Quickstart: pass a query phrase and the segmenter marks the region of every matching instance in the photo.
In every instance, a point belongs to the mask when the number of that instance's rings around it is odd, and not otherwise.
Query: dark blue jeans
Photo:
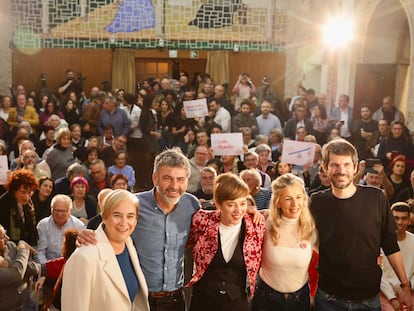
[[[254,296],[252,302],[252,310],[255,311],[310,311],[310,300],[309,287],[306,283],[302,288],[295,292],[291,293],[281,293],[273,289],[260,279],[259,279],[256,287]]]
[[[381,311],[381,307],[380,302],[379,295],[368,299],[357,302],[349,300],[338,298],[325,292],[318,288],[315,299],[315,310],[318,311],[360,311],[366,310],[373,311]]]

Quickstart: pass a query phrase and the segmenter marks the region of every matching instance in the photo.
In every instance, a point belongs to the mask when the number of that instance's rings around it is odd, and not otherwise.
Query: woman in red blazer
[[[193,286],[193,294],[190,311],[218,310],[249,311],[246,276],[249,282],[250,292],[253,294],[257,274],[261,263],[262,249],[265,227],[263,219],[257,224],[253,223],[253,215],[247,215],[249,188],[238,176],[231,173],[227,173],[217,176],[214,187],[214,201],[217,211],[207,211],[201,210],[194,215],[188,245],[193,247],[193,253],[195,268],[192,278],[187,286]]]

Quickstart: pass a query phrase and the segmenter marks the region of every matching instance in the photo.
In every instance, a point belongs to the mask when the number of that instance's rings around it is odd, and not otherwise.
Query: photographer
[[[61,95],[67,96],[70,92],[75,92],[78,99],[79,98],[83,92],[82,85],[82,77],[80,82],[78,77],[78,79],[76,79],[73,70],[69,69],[67,70],[66,71],[66,79],[59,88],[57,92]]]
[[[236,95],[235,110],[237,113],[240,109],[241,102],[245,99],[249,98],[256,93],[256,88],[252,81],[247,73],[244,73],[239,76],[238,80],[234,86],[233,89],[233,93]]]

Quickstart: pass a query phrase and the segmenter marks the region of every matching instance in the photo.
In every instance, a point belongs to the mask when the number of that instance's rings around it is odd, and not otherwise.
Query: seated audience
[[[111,176],[117,174],[122,174],[128,177],[128,189],[132,191],[134,191],[136,182],[135,179],[135,172],[132,166],[127,164],[127,154],[126,150],[117,150],[115,153],[115,161],[114,159],[115,164],[109,167],[108,170],[108,174]]]
[[[75,161],[72,150],[71,145],[71,131],[67,128],[63,128],[58,131],[56,144],[51,147],[48,152],[45,159],[47,164],[50,168],[52,174],[52,178],[55,182],[59,178],[65,176],[67,170],[70,165]]]
[[[105,188],[110,188],[110,178],[108,174],[107,173],[107,169],[104,162],[100,159],[96,160],[90,164],[90,168],[89,173],[90,177],[88,181],[89,183],[89,192],[92,196],[97,197],[99,191]]]
[[[381,161],[386,169],[391,161],[398,155],[403,155],[408,160],[414,160],[414,146],[404,125],[401,121],[392,121],[390,128],[390,132],[387,138],[381,141],[379,146],[378,153],[378,157]]]
[[[260,186],[262,181],[261,175],[256,169],[252,168],[241,171],[240,176],[243,180],[248,186],[250,195],[254,198],[258,210],[267,209],[269,208],[269,204],[271,197],[271,191]]]
[[[72,193],[71,197],[72,201],[72,207],[71,214],[82,221],[86,225],[89,219],[97,215],[97,206],[96,199],[88,193],[89,189],[89,185],[87,179],[81,176],[79,176],[74,178],[71,182],[70,186]]]
[[[38,180],[39,179],[45,176],[50,177],[50,174],[47,172],[38,167],[39,158],[38,155],[35,151],[31,150],[28,150],[23,153],[21,157],[22,159],[22,167],[23,169],[27,169],[32,171]]]
[[[66,262],[72,254],[77,248],[76,243],[78,233],[78,229],[65,229],[62,245],[62,249],[61,253],[62,257],[55,259],[48,260],[45,264],[42,265],[42,276],[36,281],[35,289],[38,295],[40,295],[40,290],[43,290],[44,286],[45,285],[53,288],[51,295],[45,302],[43,306],[43,310],[61,310],[61,294],[62,278],[63,268]]]
[[[213,208],[213,201],[212,203],[213,195],[213,191],[214,181],[217,176],[217,173],[215,169],[211,167],[206,166],[201,169],[200,174],[200,186],[197,191],[193,193],[199,200],[201,204],[204,209],[209,208]]]
[[[406,177],[406,170],[407,164],[405,156],[399,155],[398,155],[389,163],[388,168],[390,173],[389,178],[391,182],[394,189],[394,197],[389,201],[393,202],[395,197],[404,189],[410,186],[410,183]]]
[[[39,179],[39,188],[35,190],[31,198],[34,207],[36,220],[36,224],[42,219],[46,217],[50,216],[50,206],[51,200],[53,196],[54,185],[53,181],[50,177],[44,176]]]
[[[59,178],[58,179],[54,181],[55,186],[54,187],[54,192],[58,194],[62,194],[69,195],[71,194],[70,185],[72,179],[78,176],[85,176],[85,170],[83,166],[81,164],[77,163],[72,163],[68,168],[66,172],[66,176]]]
[[[34,250],[32,247],[22,240],[19,241],[17,245],[13,242],[9,241],[9,237],[7,236],[7,232],[4,227],[0,224],[0,292],[1,310],[34,310],[35,306],[31,300],[30,294],[29,278],[38,275],[40,271],[40,265],[30,258],[32,254],[33,256]]]
[[[128,190],[128,178],[126,175],[122,174],[116,174],[112,176],[110,180],[110,185],[112,190],[121,189]],[[99,193],[98,195],[98,200],[99,198]],[[101,189],[100,193],[102,191]]]
[[[38,181],[32,171],[23,169],[19,169],[9,173],[5,186],[7,192],[4,193],[0,198],[0,223],[8,233],[11,241],[18,243],[21,239],[33,246],[36,245],[38,238],[38,233],[36,229],[36,223],[34,206],[31,201],[31,197],[33,193],[38,187]]]
[[[208,155],[208,151],[206,147],[204,146],[197,146],[195,150],[194,157],[193,157],[188,161],[190,162],[191,170],[188,182],[187,192],[193,193],[194,192],[199,188],[200,179],[200,175],[201,169],[205,167],[207,162]]]
[[[410,181],[411,185],[401,190],[395,197],[394,201],[397,202],[406,202],[406,201],[414,199],[414,168],[411,172],[410,177]]]

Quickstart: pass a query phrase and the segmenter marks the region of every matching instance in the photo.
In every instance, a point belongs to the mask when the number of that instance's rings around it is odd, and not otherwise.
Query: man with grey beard
[[[186,192],[191,169],[188,158],[178,150],[170,149],[162,152],[155,159],[152,180],[155,188],[137,194],[140,204],[138,224],[131,236],[136,247],[140,262],[148,287],[150,310],[155,311],[185,311],[185,305],[183,292],[184,280],[184,259],[185,249],[190,230],[193,214],[200,209],[200,203],[196,197]],[[92,232],[82,231],[78,239],[81,244],[97,244]]]

